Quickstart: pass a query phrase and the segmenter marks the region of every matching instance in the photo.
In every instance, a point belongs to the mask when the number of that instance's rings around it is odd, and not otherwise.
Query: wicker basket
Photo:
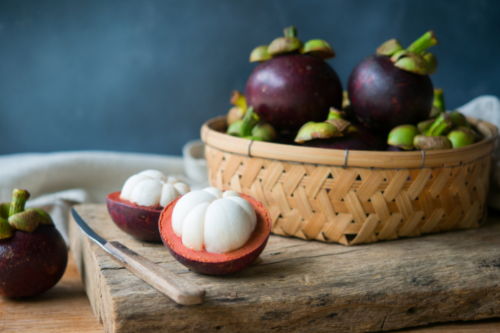
[[[205,153],[207,161],[210,184],[224,190],[234,190],[258,198],[268,209],[273,221],[272,232],[279,235],[351,245],[415,236],[449,230],[478,227],[486,216],[486,198],[488,190],[492,150],[499,130],[494,125],[471,118],[467,119],[485,135],[486,139],[467,147],[440,151],[382,152],[330,150],[253,141],[234,137],[224,134],[226,127],[225,117],[218,117],[204,124],[201,131],[201,139],[206,143]]]

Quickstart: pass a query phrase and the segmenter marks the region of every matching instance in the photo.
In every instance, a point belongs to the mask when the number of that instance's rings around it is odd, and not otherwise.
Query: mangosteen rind
[[[0,240],[0,280],[0,295],[16,298],[35,296],[52,288],[60,280],[63,275],[67,265],[68,257],[66,245],[61,235],[54,226],[46,225],[39,225],[33,233],[16,230],[11,238]]]
[[[420,75],[405,71],[396,67],[387,56],[371,55],[362,60],[353,70],[348,81],[348,93],[356,118],[367,127],[377,132],[387,133],[391,129],[402,124],[415,124],[428,118],[432,107],[434,93],[432,83],[428,75]]]
[[[334,70],[325,62],[312,56],[297,54],[289,54],[276,57],[257,66],[248,79],[245,93],[248,105],[253,106],[260,119],[269,123],[278,130],[295,130],[308,121],[320,122],[327,118],[330,106],[340,110],[342,103],[342,88],[340,80]]]
[[[66,245],[62,237],[52,223],[50,216],[46,212],[40,213],[38,209],[32,209],[24,210],[25,204],[30,195],[26,190],[14,189],[12,202],[8,205],[3,204],[0,210],[0,256],[0,294],[9,297],[27,297],[39,294],[53,287],[61,278],[66,268],[68,258]],[[4,219],[8,208],[8,219]],[[3,237],[11,231],[10,237]]]

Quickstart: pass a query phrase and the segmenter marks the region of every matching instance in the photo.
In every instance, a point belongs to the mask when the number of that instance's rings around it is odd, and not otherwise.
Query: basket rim
[[[418,151],[400,152],[378,151],[352,151],[337,149],[329,149],[306,147],[250,140],[236,137],[217,131],[226,127],[226,116],[221,116],[211,119],[204,123],[201,129],[201,139],[207,145],[225,152],[251,157],[300,163],[348,167],[395,169],[401,168],[416,169],[431,167],[458,166],[476,160],[492,153],[498,134],[498,128],[491,123],[471,117],[466,119],[485,135],[485,139],[466,147],[434,151]]]

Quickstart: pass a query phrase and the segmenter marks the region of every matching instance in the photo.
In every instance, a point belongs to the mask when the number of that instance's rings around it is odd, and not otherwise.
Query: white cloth
[[[83,151],[79,152],[69,152],[38,154],[19,154],[0,156],[0,202],[10,202],[13,188],[27,189],[30,193],[33,200],[28,200],[27,207],[40,207],[47,211],[52,217],[56,226],[67,242],[68,238],[67,226],[70,206],[75,203],[104,203],[107,194],[116,191],[120,191],[126,179],[132,175],[146,169],[156,169],[167,175],[174,175],[195,188],[197,184],[184,177],[183,160],[179,157],[157,155],[90,151]]]

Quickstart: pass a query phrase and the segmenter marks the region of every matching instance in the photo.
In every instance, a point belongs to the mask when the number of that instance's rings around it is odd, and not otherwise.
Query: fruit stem
[[[434,95],[433,106],[434,106],[440,110],[442,112],[444,112],[446,110],[445,106],[443,90],[442,88],[435,88],[434,91]]]
[[[257,124],[259,120],[258,115],[254,112],[254,108],[253,107],[249,107],[245,113],[245,114],[242,120],[241,129],[241,137],[250,136],[252,132],[253,127]]]
[[[431,29],[411,44],[407,49],[409,51],[415,52],[416,53],[420,53],[424,51],[428,48],[437,44],[438,44],[438,42],[433,31]]]
[[[284,29],[284,36],[287,37],[292,37],[296,38],[297,36],[297,31],[295,27],[293,26],[291,26]]]
[[[14,189],[12,196],[12,199],[9,211],[9,217],[18,213],[24,211],[25,205],[30,196],[29,192],[26,190]]]
[[[445,113],[441,113],[439,116],[431,126],[425,133],[428,136],[440,136],[446,134],[446,133],[452,126],[452,124],[450,120],[448,115]]]

